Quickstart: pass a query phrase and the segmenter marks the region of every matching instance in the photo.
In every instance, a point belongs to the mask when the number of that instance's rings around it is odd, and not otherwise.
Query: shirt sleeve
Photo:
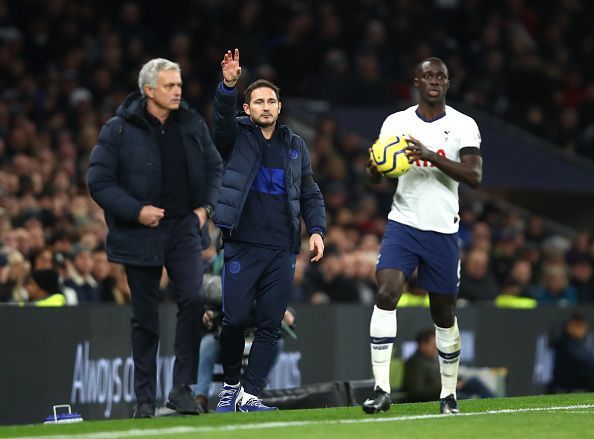
[[[472,118],[468,118],[463,130],[461,130],[460,149],[467,147],[473,147],[480,148],[481,142],[481,137],[480,132],[476,123]]]
[[[391,114],[393,115],[388,116],[383,123],[379,134],[379,138],[390,137],[388,136],[398,135],[398,122],[397,124],[398,119],[395,114]]]

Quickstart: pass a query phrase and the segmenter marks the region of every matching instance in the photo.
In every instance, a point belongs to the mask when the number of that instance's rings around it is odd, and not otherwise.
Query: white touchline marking
[[[343,419],[323,421],[296,421],[255,423],[234,425],[205,427],[193,427],[189,426],[171,427],[159,429],[140,429],[95,433],[81,433],[69,435],[51,435],[45,437],[53,439],[113,439],[117,438],[168,435],[191,433],[204,433],[268,429],[320,425],[362,424],[434,419],[444,419],[468,416],[472,416],[521,413],[526,412],[560,411],[565,410],[570,411],[578,409],[589,409],[594,408],[594,404],[578,404],[578,405],[511,409],[490,410],[481,412],[466,412],[453,415],[434,414],[388,417],[373,417],[358,419]],[[38,439],[42,436],[18,436],[9,439]],[[577,413],[592,413],[588,411],[581,411]]]

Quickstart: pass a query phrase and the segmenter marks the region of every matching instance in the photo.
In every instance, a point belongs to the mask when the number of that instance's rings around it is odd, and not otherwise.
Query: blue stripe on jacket
[[[285,177],[285,173],[283,169],[271,168],[261,165],[252,184],[251,189],[260,192],[267,193],[273,195],[281,195],[286,194]]]

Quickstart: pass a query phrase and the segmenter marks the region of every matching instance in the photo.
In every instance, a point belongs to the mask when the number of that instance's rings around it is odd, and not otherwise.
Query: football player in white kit
[[[419,104],[393,114],[384,121],[379,138],[406,135],[410,138],[406,153],[413,167],[399,179],[381,248],[376,269],[378,291],[370,325],[372,367],[375,380],[374,393],[361,405],[366,414],[389,410],[391,404],[389,376],[392,347],[397,331],[396,306],[402,293],[404,283],[418,267],[418,285],[429,293],[431,314],[435,327],[442,385],[440,404],[440,413],[458,413],[456,390],[460,350],[460,338],[455,312],[456,299],[458,291],[460,267],[458,241],[458,183],[463,182],[476,189],[482,178],[481,138],[477,125],[473,119],[446,105],[445,96],[449,86],[448,70],[442,59],[431,57],[419,63],[415,71],[414,86],[419,92]],[[369,170],[372,180],[380,181],[381,175],[371,160]]]

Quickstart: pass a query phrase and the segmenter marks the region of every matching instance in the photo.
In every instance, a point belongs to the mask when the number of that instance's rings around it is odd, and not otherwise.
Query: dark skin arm
[[[410,135],[409,145],[406,152],[409,162],[411,163],[417,160],[425,160],[432,163],[446,174],[457,181],[466,183],[474,189],[478,187],[482,179],[482,156],[475,154],[467,154],[462,156],[460,162],[453,161],[430,150],[417,139]]]

